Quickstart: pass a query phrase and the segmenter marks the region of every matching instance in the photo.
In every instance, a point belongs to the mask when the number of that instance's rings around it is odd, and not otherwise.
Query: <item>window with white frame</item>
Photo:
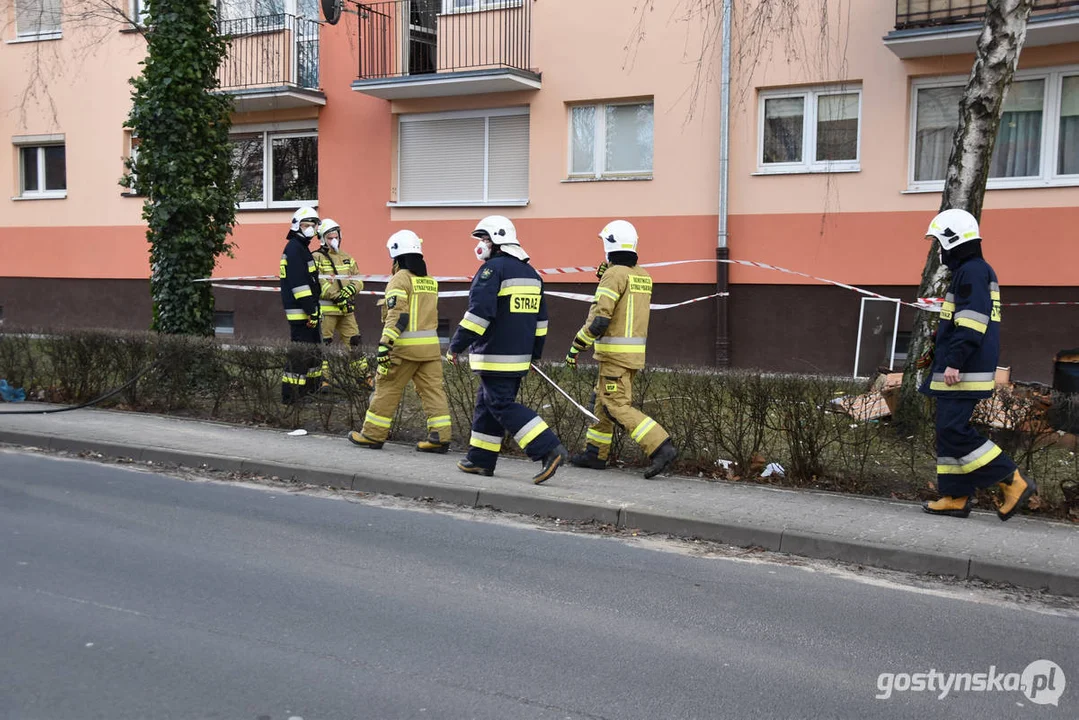
[[[145,28],[147,16],[147,4],[146,0],[131,0],[130,15],[130,21],[135,25]]]
[[[570,139],[569,178],[581,178],[651,177],[653,168],[654,132],[654,114],[653,101],[575,105],[570,108]]]
[[[1029,187],[1079,184],[1079,67],[1062,69],[1033,70],[1017,72],[1006,97],[990,168],[987,188]],[[918,81],[913,84],[912,136],[910,166],[910,189],[938,191],[943,187],[959,117],[959,104],[965,90],[966,78],[950,78],[942,80]]]
[[[218,0],[218,18],[223,21],[247,19],[281,15],[288,15],[302,17],[313,20],[319,20],[319,0]],[[139,3],[146,0],[134,0]]]
[[[19,196],[25,198],[66,198],[66,148],[63,135],[50,135],[48,136],[26,136],[14,139],[18,156]]]
[[[124,174],[130,173],[132,181],[132,185],[126,188],[122,195],[134,197],[139,196],[135,189],[137,182],[137,176],[134,170],[134,163],[137,163],[140,140],[131,129],[124,132],[125,137],[126,155],[124,159],[123,170]],[[131,170],[128,166],[127,160],[131,161]]]
[[[829,172],[854,171],[859,170],[861,95],[860,88],[834,86],[794,90],[773,90],[761,92],[759,102],[759,126],[758,171],[764,173]]]
[[[240,186],[239,209],[286,208],[318,204],[318,130],[310,128],[287,128],[279,125],[272,129],[252,127],[237,127],[230,136],[233,166]]]
[[[238,20],[284,14],[286,10],[286,0],[218,0],[218,18],[222,21]]]
[[[452,13],[471,12],[483,10],[489,10],[514,7],[519,7],[523,0],[442,0],[442,12],[447,14]]]
[[[529,186],[529,108],[507,108],[494,110],[403,115],[399,117],[398,180],[397,205],[527,205]]]
[[[61,0],[15,0],[15,10],[16,34],[18,38],[43,38],[60,36],[61,28]]]

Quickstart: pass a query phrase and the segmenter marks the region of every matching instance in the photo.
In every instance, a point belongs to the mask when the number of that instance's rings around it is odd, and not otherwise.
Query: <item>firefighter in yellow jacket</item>
[[[427,418],[428,437],[417,444],[417,451],[443,453],[448,452],[451,433],[451,420],[443,382],[440,343],[437,333],[438,315],[438,282],[428,275],[422,252],[422,240],[411,230],[400,230],[390,237],[386,245],[393,261],[392,276],[386,287],[382,312],[384,325],[377,353],[377,378],[362,430],[349,432],[349,441],[363,448],[381,449],[388,436],[403,393],[410,379],[414,384]]]
[[[361,377],[368,376],[368,362],[360,349],[361,337],[355,314],[355,295],[364,288],[361,279],[343,279],[333,276],[354,276],[358,274],[357,264],[351,256],[341,250],[342,234],[340,225],[331,218],[322,219],[318,229],[320,247],[312,253],[320,276],[321,339],[324,345],[331,345],[336,332],[349,348],[352,356],[350,367],[355,374]],[[328,362],[323,360],[323,384],[328,379]]]
[[[633,225],[625,220],[616,220],[609,223],[600,233],[606,255],[605,269],[598,273],[600,281],[585,324],[577,334],[566,358],[567,364],[576,368],[578,353],[592,346],[599,368],[595,396],[594,414],[601,419],[586,432],[586,449],[570,458],[574,466],[597,469],[606,469],[615,423],[621,425],[652,460],[644,474],[644,478],[652,478],[666,470],[678,454],[666,430],[655,421],[631,405],[633,377],[644,365],[652,286],[652,279],[646,270],[638,265],[638,235]]]

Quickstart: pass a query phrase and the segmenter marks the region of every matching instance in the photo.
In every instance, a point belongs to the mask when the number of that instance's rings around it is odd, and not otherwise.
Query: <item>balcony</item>
[[[540,89],[540,75],[530,67],[531,0],[390,0],[358,5],[358,41],[359,67],[358,78],[351,86],[356,91],[384,99],[429,98]]]
[[[325,96],[319,89],[319,22],[292,14],[279,13],[268,15],[221,20],[218,24],[220,34],[229,38],[229,50],[218,71],[220,91],[233,97],[235,111],[239,113],[325,105]]]
[[[884,37],[884,43],[900,59],[974,53],[986,6],[986,0],[896,0],[896,28]],[[1079,41],[1079,0],[1036,0],[1028,26],[1024,47],[1050,45]]]

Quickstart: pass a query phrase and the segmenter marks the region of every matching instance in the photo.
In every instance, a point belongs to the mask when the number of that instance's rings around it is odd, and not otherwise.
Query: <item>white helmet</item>
[[[415,232],[406,229],[398,231],[391,235],[387,242],[387,246],[391,258],[396,258],[401,255],[408,254],[418,254],[422,255],[422,240]]]
[[[300,227],[300,222],[304,220],[314,220],[317,224],[319,221],[319,215],[313,208],[305,206],[297,209],[292,217],[291,226],[291,230],[295,231],[299,231]]]
[[[524,261],[528,260],[529,256],[520,245],[514,224],[506,217],[499,215],[492,215],[484,218],[479,222],[471,235],[480,240],[474,250],[476,257],[482,261],[489,259],[489,252],[483,241],[489,239],[504,253]]]
[[[498,215],[492,215],[484,218],[478,223],[472,234],[473,237],[485,239],[489,237],[495,245],[514,244],[519,244],[514,224],[506,217]]]
[[[981,239],[978,222],[969,212],[961,209],[949,209],[940,213],[933,218],[926,233],[926,237],[936,239],[944,250],[950,250],[969,241]]]
[[[340,237],[341,231],[340,225],[332,219],[327,218],[322,220],[318,227],[317,231],[320,241],[323,246],[327,246],[328,243],[324,236],[331,231],[337,230]]]
[[[607,224],[598,235],[603,240],[605,253],[608,258],[612,252],[637,252],[638,236],[636,229],[630,222],[623,220],[614,220]]]
[[[326,217],[319,225],[317,231],[321,246],[324,248],[331,248],[335,251],[339,251],[341,239],[341,229],[339,224],[332,219]],[[337,237],[327,241],[326,236],[329,232],[337,230]]]

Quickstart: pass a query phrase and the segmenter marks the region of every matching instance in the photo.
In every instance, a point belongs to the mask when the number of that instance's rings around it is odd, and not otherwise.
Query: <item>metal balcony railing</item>
[[[388,0],[359,4],[359,79],[372,79],[489,69],[514,69],[530,72],[531,0]]]
[[[319,21],[281,13],[269,15],[223,20],[219,21],[219,34],[229,37],[229,50],[218,71],[218,78],[222,91],[279,87],[284,86],[296,88],[319,89]]]
[[[897,0],[896,11],[896,30],[954,24],[982,20],[987,5],[986,0]],[[1044,14],[1072,9],[1079,10],[1079,0],[1035,0],[1032,17]]]

